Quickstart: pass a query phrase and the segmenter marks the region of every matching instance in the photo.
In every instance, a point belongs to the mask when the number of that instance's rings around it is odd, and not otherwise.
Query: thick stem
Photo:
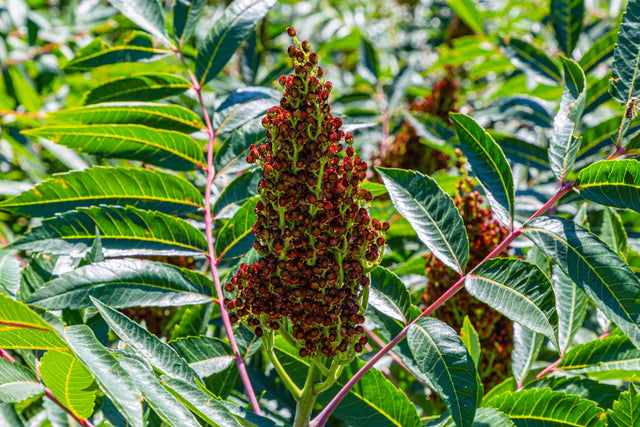
[[[412,322],[407,326],[364,365],[334,397],[331,401],[317,416],[311,423],[311,427],[321,427],[325,425],[328,420],[330,415],[355,384],[386,354],[406,336],[410,327],[416,323],[419,319],[430,315],[463,288],[466,277],[476,269],[474,268],[463,276],[439,298],[426,309]],[[527,220],[528,222],[543,214],[554,205],[561,197],[574,188],[575,180],[562,186],[560,190],[546,203]],[[503,242],[502,242],[477,265],[479,266],[485,261],[498,255],[507,249],[511,242],[517,238],[522,232],[523,226],[521,226],[510,233]]]
[[[207,176],[204,201],[205,225],[205,231],[208,247],[207,257],[209,261],[212,278],[218,299],[218,303],[224,328],[232,349],[237,367],[246,392],[254,412],[261,416],[261,411],[244,362],[235,339],[229,315],[224,303],[224,296],[217,268],[217,263],[215,255],[213,233],[213,220],[211,208],[211,192],[213,183],[215,176],[213,167],[214,149],[214,143],[216,134],[202,98],[201,87],[195,76],[187,65],[181,50],[177,50],[176,52],[186,69],[193,84],[193,88],[196,92],[198,100],[202,110],[205,123],[209,137],[207,152]]]
[[[321,380],[321,371],[312,363],[310,365],[306,380],[300,399],[297,404],[293,427],[305,427],[309,426],[312,413],[317,397],[318,393],[314,390],[315,384]]]

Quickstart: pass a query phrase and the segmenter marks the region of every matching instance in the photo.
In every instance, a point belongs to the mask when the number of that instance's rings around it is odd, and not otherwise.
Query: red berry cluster
[[[448,123],[449,121],[449,112],[457,112],[458,108],[455,105],[458,99],[457,93],[460,88],[452,67],[446,67],[446,75],[433,85],[431,94],[427,95],[422,99],[412,102],[410,107],[412,111],[417,111],[436,116]]]
[[[252,145],[246,162],[262,165],[263,177],[259,184],[260,199],[255,210],[258,218],[252,230],[257,239],[254,248],[262,255],[258,261],[250,265],[243,264],[224,289],[237,295],[235,301],[226,301],[233,323],[245,317],[258,336],[262,336],[265,327],[277,330],[290,323],[290,334],[297,343],[301,357],[323,354],[328,357],[354,350],[359,353],[367,341],[363,328],[363,292],[369,285],[368,271],[380,256],[379,247],[384,244],[382,233],[389,225],[370,218],[367,209],[359,205],[372,200],[372,193],[361,188],[368,167],[366,163],[356,156],[352,146],[353,136],[342,131],[342,120],[332,115],[327,101],[333,85],[323,80],[324,72],[318,65],[318,54],[312,52],[308,41],[298,42],[293,28],[287,30],[297,45],[288,47],[288,54],[295,62],[294,74],[278,79],[284,93],[280,105],[270,109],[261,121],[267,132],[267,142],[257,147]],[[349,145],[344,149],[342,139]]]

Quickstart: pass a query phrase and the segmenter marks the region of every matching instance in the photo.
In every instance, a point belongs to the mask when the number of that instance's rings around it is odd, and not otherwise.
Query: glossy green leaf
[[[52,254],[83,255],[90,247],[96,236],[96,227],[99,232],[106,256],[143,255],[196,255],[208,252],[206,239],[203,233],[184,220],[158,212],[142,211],[132,207],[121,208],[111,207],[92,207],[79,209],[43,221],[41,226],[32,229],[11,246],[17,249],[28,249]]]
[[[105,305],[96,299],[92,299],[100,314],[117,336],[128,345],[130,349],[134,351],[136,355],[144,359],[162,373],[172,378],[177,378],[192,383],[194,378],[201,381],[198,375],[176,351],[170,346],[164,343],[154,335],[142,327],[119,312]]]
[[[472,358],[477,369],[480,360],[481,354],[481,350],[479,338],[478,334],[476,330],[470,320],[468,315],[463,318],[463,325],[460,331],[460,338],[469,352],[469,353]]]
[[[513,335],[514,345],[512,352],[512,364],[511,369],[519,387],[524,384],[531,369],[537,358],[545,339],[544,335],[532,331],[515,322]]]
[[[500,39],[500,44],[505,55],[515,67],[521,70],[527,75],[543,84],[550,85],[556,85],[562,81],[562,76],[556,63],[541,50],[522,40],[505,37]]]
[[[633,0],[628,3],[626,11],[623,17],[618,36],[617,44],[614,51],[614,57],[610,82],[610,93],[619,102],[626,105],[631,99],[640,97],[640,2]]]
[[[580,171],[576,185],[583,197],[601,204],[614,207],[631,209],[640,212],[640,161],[632,159],[624,160],[605,160],[597,162]]]
[[[595,402],[600,408],[610,408],[620,394],[621,390],[616,386],[577,376],[571,377],[545,376],[528,384],[527,388],[534,388],[538,389],[545,388],[549,388],[554,391],[559,391],[579,396]]]
[[[179,46],[183,46],[190,38],[193,34],[206,4],[206,0],[176,0],[173,10],[173,27],[174,35],[179,41]]]
[[[255,212],[256,203],[260,198],[254,197],[245,202],[230,220],[221,228],[215,243],[215,252],[218,259],[232,257],[242,255],[248,250],[255,239],[252,233],[252,228],[258,218]]]
[[[189,364],[200,376],[204,378],[223,371],[233,365],[234,361],[233,353],[229,344],[217,338],[202,336],[192,336],[176,340],[169,343]]]
[[[462,21],[477,35],[482,36],[485,34],[481,17],[475,3],[471,0],[448,0],[447,2],[449,6]]]
[[[493,408],[478,408],[473,422],[473,427],[513,427],[514,425],[513,421],[505,414]],[[443,424],[436,424],[440,427],[456,427],[456,425],[452,418],[449,416]],[[422,427],[426,427],[424,423]]]
[[[258,122],[251,122],[244,126],[234,131],[230,135],[223,143],[215,154],[214,161],[214,169],[217,175],[224,173],[234,173],[251,167],[252,166],[244,161],[252,144],[258,146],[266,140],[266,133],[264,127]]]
[[[160,4],[155,0],[109,0],[109,3],[124,15],[140,27],[153,35],[159,39],[164,43],[170,43],[167,34],[162,10]]]
[[[640,424],[640,397],[633,382],[629,383],[629,391],[622,393],[617,401],[613,405],[612,409],[608,410],[607,413],[609,419],[613,421],[617,427],[634,427]]]
[[[4,295],[0,294],[0,348],[7,349],[18,349],[67,350],[68,348],[62,339],[57,335],[52,326],[47,323],[38,315],[23,303],[14,300]]]
[[[271,7],[275,4],[275,0],[237,0],[226,8],[223,14],[214,24],[211,30],[199,48],[196,63],[195,74],[201,86],[217,76],[231,58],[237,49],[259,21],[263,19]]]
[[[405,285],[397,275],[383,267],[378,266],[370,273],[371,285],[369,292],[369,304],[382,313],[404,323],[410,318],[410,309],[411,303],[409,293]]]
[[[200,145],[187,135],[175,131],[159,130],[139,125],[84,125],[80,126],[52,126],[24,131],[24,134],[45,138],[66,146],[82,153],[135,160],[176,170],[192,170],[197,167],[204,168],[204,156]]]
[[[155,49],[151,37],[145,34],[134,33],[134,36],[121,45],[117,46],[111,46],[100,38],[96,38],[88,45],[76,52],[75,56],[64,65],[64,70],[90,70],[97,67],[112,64],[131,62],[149,62],[160,59],[169,52]]]
[[[98,204],[111,205],[132,206],[142,209],[156,210],[169,214],[178,214],[196,211],[202,208],[202,195],[191,183],[178,176],[159,171],[121,167],[99,167],[55,175],[51,178],[42,182],[32,189],[12,199],[0,203],[0,208],[35,217],[49,217],[57,213]]]
[[[123,369],[114,355],[99,342],[90,328],[85,325],[74,325],[65,329],[65,336],[71,348],[92,374],[101,388],[128,423],[135,427],[144,425],[142,405],[137,395],[137,389],[128,372]]]
[[[557,218],[540,217],[527,224],[523,229],[524,233],[576,283],[608,318],[614,322],[640,348],[640,303],[638,299],[640,292],[640,282],[623,260],[602,241],[582,227],[568,220]]]
[[[20,261],[16,257],[14,251],[8,250],[0,250],[0,293],[5,293],[14,297],[20,286],[21,269]]]
[[[549,158],[552,171],[558,180],[564,182],[574,163],[580,146],[580,140],[574,134],[584,108],[586,96],[586,77],[577,63],[570,59],[560,56],[564,71],[564,89],[558,112],[554,119],[553,134],[549,147]]]
[[[574,336],[582,326],[586,315],[587,303],[587,298],[584,292],[579,288],[575,284],[561,269],[555,268],[552,284],[556,298],[556,304],[559,321],[559,335],[560,353],[564,354],[567,349],[571,347]]]
[[[84,266],[59,276],[35,292],[27,299],[28,303],[49,309],[76,309],[93,307],[90,296],[98,299],[111,307],[118,308],[141,306],[175,306],[206,303],[212,301],[211,295],[213,284],[208,277],[192,271],[167,264],[130,258],[109,260]]]
[[[31,372],[26,368],[16,363],[9,362],[9,361],[0,357],[0,402],[11,403],[18,403],[45,393],[45,388]]]
[[[570,57],[576,45],[580,34],[582,30],[582,23],[584,16],[584,0],[551,0],[550,8],[552,25],[556,38],[561,50]]]
[[[118,359],[123,369],[129,372],[139,391],[147,402],[164,422],[171,426],[190,427],[200,427],[200,425],[192,413],[169,392],[162,385],[146,368],[142,362],[132,358],[126,357]]]
[[[617,29],[615,29],[594,41],[586,52],[581,56],[579,63],[580,66],[587,74],[597,66],[612,56],[618,35]]]
[[[414,324],[410,326],[407,335],[407,339],[415,360],[420,369],[431,381],[436,391],[443,399],[457,426],[472,426],[475,415],[479,392],[476,378],[477,374],[474,362],[468,351],[453,329],[435,318],[421,318]]]
[[[409,222],[416,232],[420,240],[446,265],[462,274],[466,266],[469,254],[469,245],[462,219],[451,198],[439,188],[436,182],[430,177],[415,171],[375,167],[381,176],[395,207]]]
[[[178,379],[163,377],[162,382],[166,389],[178,400],[190,410],[212,426],[229,427],[242,427],[242,425],[233,415],[220,399],[210,394],[195,386]]]
[[[504,315],[530,329],[548,337],[557,349],[558,347],[558,317],[556,311],[554,294],[549,279],[536,265],[516,258],[496,258],[484,262],[469,273],[465,281],[465,288],[473,296],[489,305]]]
[[[622,219],[616,211],[610,208],[604,208],[603,213],[603,218],[600,237],[609,247],[625,258],[628,250],[627,235]]]
[[[460,143],[460,147],[471,166],[474,174],[485,189],[487,198],[494,214],[501,223],[507,227],[513,228],[513,220],[515,211],[514,202],[514,184],[511,170],[502,150],[488,133],[471,117],[456,113],[451,113],[450,117],[456,129]]]
[[[577,345],[570,350],[565,356],[557,368],[559,370],[567,371],[573,374],[582,374],[593,375],[599,373],[610,371],[636,371],[640,370],[640,352],[628,338],[620,333],[614,333],[604,339],[598,339],[582,344]]]
[[[597,407],[594,402],[561,392],[548,389],[532,389],[501,394],[483,404],[492,407],[508,415],[517,426],[590,427],[604,427],[606,423],[603,409]]]
[[[155,129],[164,129],[187,133],[191,133],[203,129],[204,125],[199,116],[187,108],[173,104],[169,105],[149,102],[116,102],[96,104],[80,107],[66,109],[48,113],[48,117],[64,122],[77,123],[88,125],[99,124],[134,124],[143,125]]]
[[[152,101],[180,94],[192,87],[192,83],[181,77],[172,74],[164,73],[149,73],[116,78],[106,82],[92,89],[85,95],[84,104],[87,105],[107,102],[130,101]]]
[[[258,195],[258,185],[263,177],[261,169],[258,168],[243,174],[232,181],[225,186],[219,196],[216,200],[212,209],[212,214],[217,217],[228,208],[233,205],[241,205],[251,198]]]
[[[48,350],[40,360],[41,364],[39,370],[42,379],[44,383],[52,392],[56,399],[76,416],[82,419],[88,418],[93,412],[97,390],[93,387],[94,379],[86,367],[73,355],[69,352],[65,352],[54,350]]]

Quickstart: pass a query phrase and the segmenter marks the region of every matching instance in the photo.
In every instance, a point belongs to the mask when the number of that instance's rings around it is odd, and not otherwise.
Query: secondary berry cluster
[[[263,178],[259,184],[260,200],[256,207],[257,220],[252,230],[257,239],[254,248],[262,255],[258,261],[250,265],[243,264],[224,289],[235,294],[235,300],[226,300],[233,323],[245,317],[258,336],[262,336],[265,327],[274,330],[284,328],[296,343],[302,357],[322,354],[328,357],[351,351],[361,352],[367,341],[362,325],[366,291],[369,285],[368,270],[377,262],[384,239],[381,234],[389,225],[370,218],[367,208],[360,206],[372,200],[372,194],[362,188],[368,165],[355,155],[352,135],[344,133],[342,119],[333,116],[327,101],[332,90],[332,83],[323,81],[324,71],[318,65],[318,54],[312,52],[308,41],[298,42],[294,28],[288,30],[296,45],[288,47],[288,54],[294,61],[294,74],[280,77],[279,82],[284,94],[279,105],[270,109],[262,120],[268,141],[258,146],[251,146],[247,161],[262,166]]]

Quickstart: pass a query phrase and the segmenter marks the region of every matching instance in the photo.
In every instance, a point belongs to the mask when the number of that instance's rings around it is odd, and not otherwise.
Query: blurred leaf
[[[372,44],[366,37],[362,37],[360,42],[357,69],[358,74],[366,81],[372,85],[377,85],[379,77],[379,65],[377,53],[375,48]]]
[[[370,274],[371,282],[371,286],[369,290],[369,304],[381,312],[391,317],[404,323],[410,318],[410,305],[411,305],[409,293],[405,285],[397,275],[383,267],[377,266]]]
[[[16,363],[10,362],[4,358],[0,358],[0,401],[6,403],[18,403],[45,393],[45,388],[31,372],[26,368]]]
[[[477,370],[481,355],[481,349],[478,334],[470,320],[468,316],[464,316],[463,325],[460,332],[460,338],[464,344],[473,360]],[[477,413],[476,416],[477,419]]]
[[[160,4],[155,0],[109,0],[109,3],[124,15],[143,29],[147,31],[159,39],[163,43],[171,45],[166,31],[164,19]]]
[[[236,0],[227,7],[222,15],[214,24],[211,30],[199,48],[196,60],[195,74],[201,86],[219,74],[235,52],[259,21],[263,19],[271,7],[275,4],[275,0]]]
[[[607,206],[632,209],[640,213],[640,161],[633,159],[624,160],[603,160],[589,166],[579,172],[576,187],[580,190],[580,194],[585,198]]]
[[[0,402],[0,421],[5,425],[13,427],[25,427],[21,419],[15,409],[14,405]]]
[[[613,404],[613,408],[607,411],[607,414],[610,420],[614,422],[617,427],[632,427],[637,426],[640,422],[640,397],[633,382],[629,383],[629,391],[622,393],[617,401]]]
[[[54,350],[48,350],[41,359],[41,364],[39,370],[42,379],[44,383],[52,392],[56,399],[76,416],[81,419],[87,419],[93,412],[97,390],[93,387],[94,379],[91,374],[83,364],[71,353]]]
[[[0,250],[0,293],[6,293],[14,297],[18,291],[20,284],[21,271],[22,269],[20,262],[16,257],[14,251],[8,250]]]
[[[549,157],[551,168],[557,179],[564,183],[566,176],[570,171],[575,161],[580,144],[580,140],[574,136],[575,131],[583,111],[586,97],[586,78],[579,65],[570,59],[560,56],[564,71],[564,89],[558,113],[554,118],[553,135],[549,147]]]
[[[212,119],[212,123],[218,134],[223,136],[241,127],[247,126],[251,123],[255,124],[266,136],[266,132],[258,117],[265,114],[267,110],[280,102],[279,98],[281,93],[273,89],[257,87],[249,87],[245,88],[241,88],[231,94],[218,106]]]
[[[120,308],[140,306],[148,307],[155,306],[177,306],[210,302],[213,285],[208,277],[196,272],[157,262],[130,258],[109,260],[81,267],[59,276],[35,292],[28,298],[27,303],[54,310],[69,308],[74,309],[93,307],[90,296],[98,299],[111,307]]]
[[[231,219],[220,229],[215,244],[215,252],[218,259],[226,258],[242,255],[248,250],[255,239],[252,233],[252,228],[257,219],[255,211],[256,204],[259,198],[255,197],[245,202]]]
[[[556,267],[554,270],[554,277],[552,283],[556,299],[556,304],[559,321],[559,333],[560,353],[563,354],[572,346],[573,338],[581,327],[585,319],[588,300],[584,292],[579,288],[575,284],[561,269]]]
[[[402,68],[398,73],[391,84],[388,105],[389,111],[393,111],[406,96],[407,89],[411,81],[411,78],[414,72],[413,64],[409,63]]]
[[[476,34],[483,37],[485,34],[483,29],[482,20],[474,2],[471,0],[447,0],[448,5],[463,22]]]
[[[537,388],[535,389],[550,388],[554,391],[560,391],[569,394],[577,395],[595,402],[600,408],[610,408],[613,403],[620,394],[620,389],[612,385],[598,382],[591,379],[579,377],[556,377],[546,376],[528,384],[526,388]]]
[[[640,97],[640,2],[633,0],[628,3],[626,11],[623,16],[614,53],[614,57],[610,82],[610,92],[613,97],[622,104],[627,105],[631,99]]]
[[[609,76],[605,76],[595,81],[589,81],[587,88],[587,95],[584,112],[585,115],[593,111],[601,105],[612,99],[611,95],[609,92]],[[589,128],[588,130],[593,128]]]
[[[255,122],[251,121],[244,126],[235,130],[222,144],[215,154],[214,161],[214,169],[217,175],[224,173],[235,173],[251,167],[251,164],[246,163],[245,159],[251,145],[259,145],[266,141],[266,133],[264,128],[259,121]]]
[[[473,113],[475,118],[486,118],[493,122],[500,121],[517,121],[529,126],[539,126],[545,128],[551,128],[553,112],[539,99],[524,95],[513,95],[499,98],[493,101],[486,107]]]
[[[469,246],[465,230],[460,215],[451,198],[439,188],[433,179],[416,171],[376,167],[376,171],[380,174],[396,209],[408,220],[417,233],[420,240],[446,265],[462,274],[468,261]]]
[[[125,101],[152,101],[180,94],[192,87],[191,83],[183,78],[172,74],[164,73],[149,73],[116,78],[100,85],[92,89],[86,93],[84,101],[85,105],[108,102]]]
[[[606,147],[615,144],[615,136],[619,128],[621,120],[621,116],[615,116],[603,121],[592,127],[587,128],[582,132],[581,145],[577,155],[577,159],[581,166],[585,163],[588,165],[594,162],[590,160],[594,154]]]
[[[200,145],[190,137],[181,133],[167,130],[159,130],[139,125],[84,125],[80,126],[52,126],[24,131],[24,134],[45,138],[74,149],[79,152],[110,157],[130,159],[176,170],[191,170],[195,167],[204,168],[204,156]]]
[[[562,80],[562,76],[556,63],[542,51],[526,42],[515,38],[504,37],[500,39],[500,45],[505,55],[515,67],[521,70],[536,81],[543,84],[550,85],[558,85]]]
[[[474,362],[468,351],[453,329],[435,318],[421,318],[416,323],[411,325],[407,334],[407,339],[415,360],[420,369],[431,381],[437,393],[441,396],[450,412],[457,426],[472,426],[478,401],[477,376]]]
[[[244,204],[249,199],[258,195],[258,185],[263,177],[261,169],[257,168],[252,171],[243,174],[226,185],[223,189],[220,195],[216,200],[212,209],[212,213],[216,218],[223,211],[230,206],[235,204],[240,205]]]
[[[524,327],[517,323],[513,323],[514,331],[513,337],[514,341],[514,347],[511,354],[512,358],[512,364],[511,369],[519,387],[524,384],[534,362],[536,361],[541,348],[545,340],[544,335],[534,332]],[[482,404],[485,405],[486,397]]]
[[[73,351],[89,370],[96,380],[100,387],[119,411],[125,417],[127,422],[136,427],[143,426],[143,411],[142,406],[137,396],[137,390],[130,376],[120,365],[115,356],[98,342],[90,328],[85,325],[76,325],[66,328],[65,335]]]
[[[17,249],[28,249],[52,254],[83,255],[91,245],[96,236],[96,227],[99,231],[106,256],[145,255],[167,255],[172,256],[202,254],[208,251],[206,239],[202,232],[184,220],[157,212],[142,211],[132,207],[121,208],[115,207],[94,207],[90,208],[81,208],[43,221],[41,226],[34,228],[10,246]]]
[[[551,0],[550,10],[551,12],[551,20],[555,35],[560,48],[566,55],[570,57],[576,45],[582,29],[582,23],[584,16],[584,0]]]
[[[55,175],[51,178],[40,183],[34,189],[23,193],[17,197],[0,203],[0,208],[35,217],[48,217],[60,212],[72,210],[78,207],[87,207],[95,204],[132,206],[144,209],[156,210],[169,214],[178,214],[196,211],[202,208],[202,195],[192,184],[182,178],[165,172],[121,167],[108,168],[99,166],[91,169]]]
[[[579,62],[580,67],[587,73],[591,71],[597,66],[612,56],[618,35],[617,29],[608,32],[603,36],[594,41],[586,52],[582,56]],[[608,83],[608,76],[606,80]]]
[[[547,150],[539,146],[521,140],[512,136],[492,131],[487,132],[501,148],[506,158],[512,163],[519,163],[531,168],[535,168],[541,170],[546,170],[550,168],[547,152]]]
[[[96,38],[88,45],[76,52],[75,56],[64,65],[63,69],[68,70],[90,70],[94,68],[106,65],[130,62],[149,62],[160,59],[168,52],[154,49],[151,37],[142,33],[134,33],[134,35],[122,45],[116,46],[111,46],[100,38]]]
[[[206,4],[206,0],[176,0],[173,10],[173,27],[174,35],[179,41],[178,45],[181,47],[187,42],[193,34],[203,12]]]

